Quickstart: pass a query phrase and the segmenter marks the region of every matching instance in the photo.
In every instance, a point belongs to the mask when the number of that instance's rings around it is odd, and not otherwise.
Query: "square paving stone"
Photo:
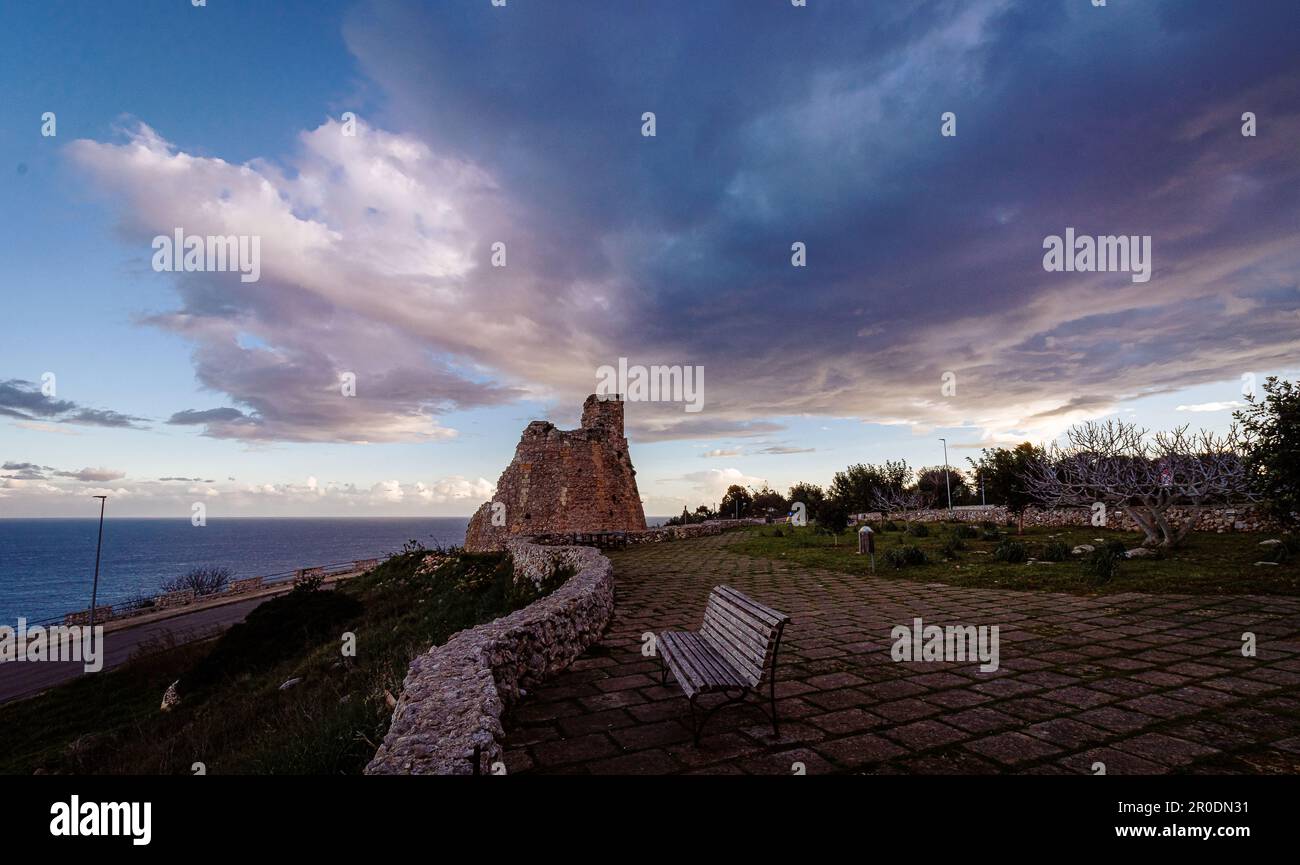
[[[1061,749],[1042,740],[1017,732],[1007,732],[966,743],[964,747],[1000,763],[1013,766],[1061,753]]]
[[[912,750],[922,750],[944,746],[969,738],[971,734],[935,720],[925,720],[881,730],[882,734],[902,744]]]
[[[835,762],[853,768],[890,759],[908,753],[906,749],[875,734],[866,733],[821,743],[816,747],[819,752]]]

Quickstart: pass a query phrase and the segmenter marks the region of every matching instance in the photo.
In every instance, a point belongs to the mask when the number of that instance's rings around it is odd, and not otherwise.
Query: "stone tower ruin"
[[[494,499],[482,505],[471,518],[466,535],[466,549],[477,551],[500,549],[511,536],[557,533],[646,530],[646,523],[624,432],[624,403],[621,396],[599,398],[593,394],[585,400],[580,429],[563,431],[548,421],[532,421],[525,429],[512,460],[498,482]]]

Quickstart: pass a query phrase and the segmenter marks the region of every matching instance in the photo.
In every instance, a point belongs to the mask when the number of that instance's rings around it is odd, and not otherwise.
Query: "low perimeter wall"
[[[1279,524],[1265,514],[1263,510],[1253,505],[1240,505],[1233,507],[1213,507],[1202,510],[1197,519],[1197,530],[1223,533],[1241,531],[1273,531],[1279,529]],[[1024,513],[1024,524],[1029,527],[1091,526],[1092,513],[1090,509],[1074,508],[1045,509],[1030,507]],[[1001,524],[1016,521],[1016,517],[1000,506],[954,508],[950,517],[958,521],[971,522],[990,521]],[[1123,531],[1140,531],[1139,527],[1126,515],[1112,508],[1108,510],[1107,528]],[[937,522],[949,519],[949,513],[945,508],[909,512],[906,519],[927,522]],[[1182,508],[1175,507],[1170,510],[1169,517],[1174,524],[1181,524],[1187,512]],[[881,513],[864,514],[868,521],[881,520]],[[895,512],[889,516],[897,522],[903,522],[903,514]]]
[[[530,537],[534,543],[547,546],[557,546],[592,543],[608,546],[618,546],[657,543],[721,534],[724,530],[736,527],[767,524],[774,521],[763,518],[743,518],[712,520],[680,526],[663,526],[640,531],[583,533],[579,532],[538,534]]]
[[[552,593],[510,615],[457,634],[442,646],[435,647],[411,662],[387,737],[366,769],[366,774],[436,774],[467,775],[475,772],[475,752],[484,775],[501,758],[502,716],[527,689],[565,668],[602,636],[615,607],[611,561],[591,547],[543,547],[521,539],[509,542],[517,577],[537,581],[557,564],[575,567],[578,572]]]

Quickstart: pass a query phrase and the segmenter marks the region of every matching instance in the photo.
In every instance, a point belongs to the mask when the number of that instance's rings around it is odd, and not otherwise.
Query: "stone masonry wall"
[[[1196,530],[1221,533],[1239,531],[1274,531],[1279,529],[1279,524],[1254,505],[1240,505],[1233,507],[1207,508],[1199,514]],[[1041,509],[1031,507],[1025,511],[1025,525],[1029,527],[1086,526],[1091,524],[1091,510],[1077,508]],[[1003,523],[1017,519],[1001,506],[954,508],[951,517],[956,520],[970,522],[990,521]],[[1108,510],[1107,528],[1123,531],[1141,531],[1127,515],[1112,509]],[[907,519],[927,522],[936,522],[949,519],[949,512],[945,508],[910,512]],[[1187,512],[1181,508],[1173,508],[1170,512],[1171,522],[1180,525]],[[863,515],[870,521],[880,520],[881,515],[877,512]],[[890,515],[896,521],[902,521],[902,515],[896,513]]]
[[[558,563],[576,567],[578,572],[552,593],[505,617],[459,633],[442,645],[431,649],[411,662],[386,738],[365,770],[367,774],[432,774],[465,775],[474,773],[476,748],[481,773],[491,774],[493,764],[501,759],[502,716],[525,691],[564,668],[601,637],[614,611],[612,563],[592,547],[540,547],[518,539],[509,544],[518,577],[536,580]]]
[[[637,532],[627,532],[618,537],[602,538],[610,546],[648,544],[721,534],[724,530],[743,526],[767,524],[771,521],[763,518],[711,520],[679,526],[664,526]],[[557,546],[589,544],[597,541],[589,532],[568,532],[564,533],[549,533],[532,536],[528,539],[537,545]]]
[[[467,550],[500,550],[509,538],[549,533],[623,531],[645,531],[646,525],[624,429],[624,403],[617,397],[602,400],[593,394],[585,400],[581,426],[578,430],[560,430],[548,421],[534,421],[525,428],[513,459],[500,478],[493,501],[484,503],[472,517],[465,536]],[[504,504],[504,525],[493,525],[494,503]]]

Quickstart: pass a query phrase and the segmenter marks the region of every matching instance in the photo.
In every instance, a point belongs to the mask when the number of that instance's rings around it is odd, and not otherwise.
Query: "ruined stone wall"
[[[509,544],[518,579],[535,579],[558,564],[577,568],[577,573],[551,594],[501,619],[458,633],[441,646],[435,647],[411,662],[386,738],[366,769],[366,774],[473,774],[476,766],[486,775],[501,758],[502,716],[527,689],[565,668],[603,635],[614,609],[612,563],[592,547],[540,547],[516,540]]]
[[[500,550],[510,537],[577,532],[623,531],[645,531],[646,523],[624,432],[624,403],[618,397],[602,400],[593,395],[585,401],[581,426],[578,430],[561,430],[546,421],[533,421],[524,431],[513,459],[500,478],[493,501],[483,504],[470,520],[466,536],[467,550]],[[502,506],[503,525],[493,525],[494,503]]]

